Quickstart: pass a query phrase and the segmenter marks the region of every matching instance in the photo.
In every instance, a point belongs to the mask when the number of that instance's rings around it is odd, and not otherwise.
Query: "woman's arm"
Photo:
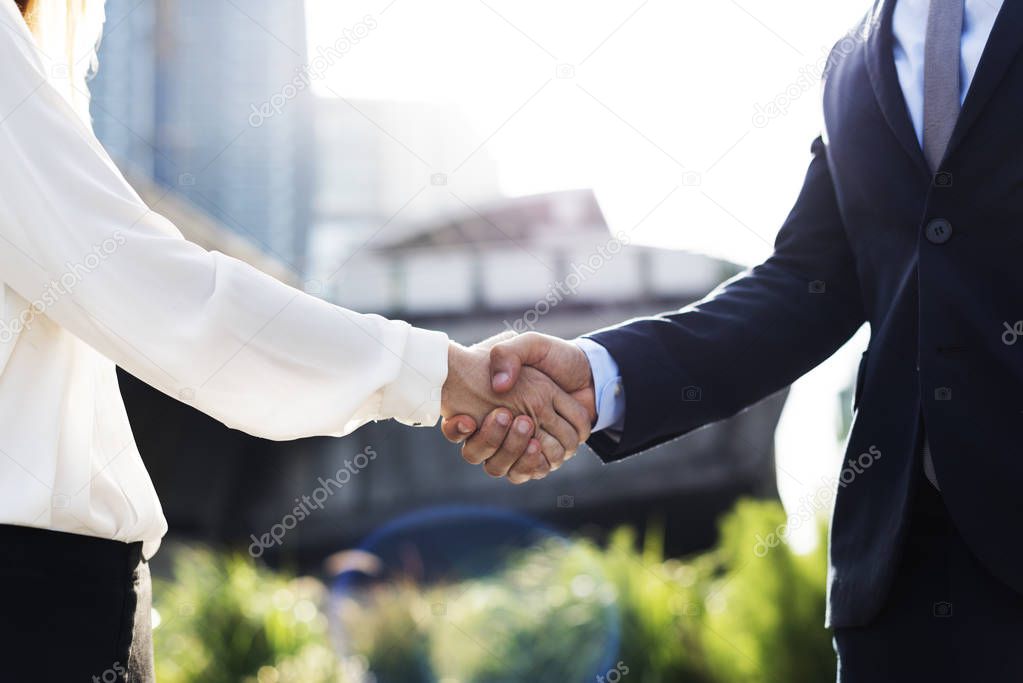
[[[439,417],[441,388],[447,374],[448,337],[373,315],[362,315],[334,306],[285,285],[242,262],[186,241],[174,226],[146,206],[121,175],[88,126],[79,119],[44,73],[25,26],[11,23],[7,11],[0,14],[0,218],[0,279],[36,307],[36,324],[59,324],[142,380],[234,427],[270,439],[344,434],[373,419],[394,418],[408,424],[432,424]]]

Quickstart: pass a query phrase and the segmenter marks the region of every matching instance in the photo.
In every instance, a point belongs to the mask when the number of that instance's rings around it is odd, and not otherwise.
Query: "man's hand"
[[[531,463],[537,468],[546,468],[549,461],[564,462],[588,436],[593,421],[586,407],[552,382],[545,374],[533,368],[520,368],[516,375],[515,386],[505,386],[500,394],[492,389],[491,352],[482,347],[466,348],[452,343],[449,348],[449,373],[441,394],[441,413],[446,419],[459,415],[459,421],[468,420],[474,424],[484,423],[484,417],[499,407],[507,409],[491,416],[490,423],[507,432],[511,425],[513,415],[523,415],[517,422],[514,442],[522,441],[521,455],[529,455]],[[492,476],[506,476],[514,462],[487,461],[485,468]],[[534,440],[533,452],[526,452]]]
[[[545,477],[549,471],[557,470],[576,450],[568,449],[551,454],[545,448],[542,456],[528,437],[533,425],[523,415],[514,420],[507,411],[495,410],[481,422],[470,415],[446,415],[441,429],[450,442],[463,442],[462,454],[465,459],[474,464],[485,462],[487,471],[498,476],[507,475],[512,484]],[[492,387],[499,394],[511,391],[523,379],[536,370],[548,376],[573,399],[585,407],[589,427],[596,421],[595,394],[591,370],[585,353],[574,344],[557,338],[535,333],[527,333],[494,344],[490,351],[490,367]]]

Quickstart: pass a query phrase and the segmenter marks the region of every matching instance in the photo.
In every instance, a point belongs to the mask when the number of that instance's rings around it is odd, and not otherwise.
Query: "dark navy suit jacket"
[[[953,521],[979,560],[999,579],[1023,593],[1023,340],[1011,346],[1004,324],[1023,320],[1023,56],[1023,0],[1005,0],[978,67],[944,160],[933,174],[922,155],[899,85],[892,54],[892,0],[878,0],[862,24],[834,47],[824,79],[825,136],[814,141],[805,183],[767,261],[723,285],[706,299],[676,312],[636,321],[588,335],[608,349],[619,366],[625,386],[626,416],[620,442],[598,433],[589,443],[605,461],[618,460],[731,415],[787,386],[836,351],[866,321],[872,338],[861,363],[856,386],[856,415],[846,457],[869,453],[871,464],[838,490],[831,533],[828,622],[835,627],[867,624],[885,602],[905,532],[911,489],[917,482],[922,434],[926,431],[943,497]]]

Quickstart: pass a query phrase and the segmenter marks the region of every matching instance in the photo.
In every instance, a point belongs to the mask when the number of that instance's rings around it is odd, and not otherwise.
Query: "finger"
[[[586,441],[591,434],[592,424],[589,412],[583,405],[564,392],[556,392],[554,397],[553,404],[555,411],[575,429],[577,438],[576,446],[570,449],[573,453],[580,444]]]
[[[540,443],[542,452],[549,464],[551,471],[555,471],[560,468],[566,459],[566,451],[560,440],[544,428],[537,430],[536,438]],[[566,429],[571,430],[571,426],[562,421]]]
[[[535,430],[534,422],[527,416],[520,416],[515,419],[511,429],[494,455],[489,458],[484,465],[485,471],[493,477],[505,477],[515,464],[526,452],[530,440]]]
[[[546,463],[546,467],[534,473],[533,479],[544,479],[553,469],[545,455],[544,457],[544,462]],[[540,443],[535,437],[530,441],[530,445],[527,448],[527,454],[530,448],[534,448],[542,454],[542,448]]]
[[[533,479],[543,479],[551,471],[549,463],[542,452],[540,444],[536,439],[530,439],[524,455],[515,462],[507,476],[508,480],[514,484],[520,484]]]
[[[504,441],[510,428],[512,420],[512,413],[506,409],[500,408],[493,411],[485,417],[480,430],[465,441],[462,448],[462,457],[471,464],[477,465],[489,460]]]
[[[471,416],[465,415],[458,415],[448,419],[444,419],[441,424],[441,429],[442,433],[446,439],[453,443],[461,443],[464,441],[477,430],[477,425],[475,420]]]
[[[573,425],[555,412],[552,407],[543,412],[543,417],[540,421],[540,427],[557,440],[562,448],[561,457],[551,461],[552,467],[556,468],[573,455],[579,446],[578,433]],[[552,456],[545,447],[544,452],[548,457]]]
[[[542,362],[550,345],[549,340],[542,335],[531,332],[520,335],[509,340],[496,344],[490,351],[492,386],[495,392],[504,393],[512,389],[518,380],[523,365],[535,365]]]

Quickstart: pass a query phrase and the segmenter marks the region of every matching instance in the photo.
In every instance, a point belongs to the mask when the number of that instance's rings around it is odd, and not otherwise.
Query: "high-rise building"
[[[108,22],[100,52],[100,70],[93,82],[93,114],[98,135],[119,162],[152,176],[158,183],[180,193],[228,227],[243,234],[296,271],[304,270],[305,243],[310,221],[313,178],[311,94],[294,86],[307,61],[303,3],[283,3],[267,0],[107,0]]]

